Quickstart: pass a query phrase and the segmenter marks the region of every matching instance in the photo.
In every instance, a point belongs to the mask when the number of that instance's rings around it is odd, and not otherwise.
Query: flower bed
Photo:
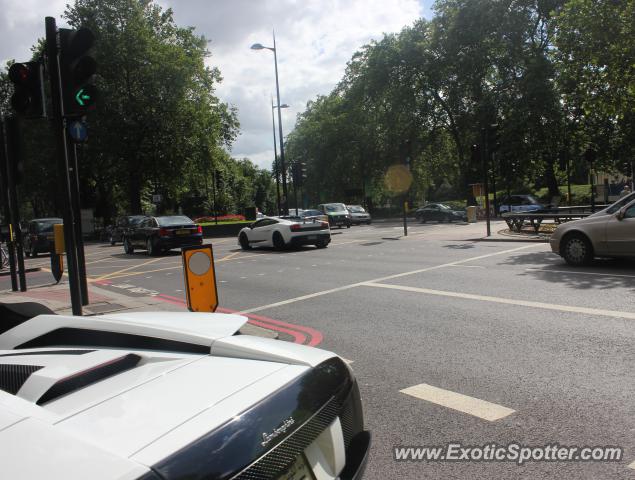
[[[246,220],[244,215],[234,214],[229,215],[222,215],[217,217],[211,216],[205,216],[194,219],[194,222],[198,224],[209,224],[216,223],[216,221],[225,223],[230,222],[243,222]]]

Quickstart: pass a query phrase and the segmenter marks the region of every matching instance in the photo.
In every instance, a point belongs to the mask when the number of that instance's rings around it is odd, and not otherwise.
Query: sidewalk
[[[90,304],[82,308],[84,316],[112,313],[154,311],[188,313],[187,308],[174,302],[167,302],[151,296],[137,296],[133,297],[106,290],[93,284],[88,285]],[[0,303],[36,302],[46,306],[58,314],[72,315],[69,285],[67,281],[63,281],[58,284],[47,285],[32,287],[25,292],[0,291]],[[269,338],[278,338],[277,332],[248,323],[239,330],[242,334],[258,336]]]
[[[479,235],[469,240],[476,241],[505,242],[527,242],[548,243],[550,236],[545,234],[521,233],[510,231],[505,221],[499,220],[491,220],[491,234],[488,238],[486,234],[486,222],[483,220],[479,220],[478,222],[470,225],[478,226],[480,231]]]

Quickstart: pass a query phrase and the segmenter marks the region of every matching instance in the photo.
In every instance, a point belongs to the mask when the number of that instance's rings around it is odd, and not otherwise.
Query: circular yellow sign
[[[405,165],[391,165],[388,169],[384,177],[384,182],[387,189],[393,193],[403,193],[409,190],[413,180],[412,175],[409,170]]]

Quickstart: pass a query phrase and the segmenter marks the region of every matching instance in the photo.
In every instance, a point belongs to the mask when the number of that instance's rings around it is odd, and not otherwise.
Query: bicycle
[[[3,270],[9,266],[9,258],[7,249],[5,245],[0,245],[0,270]]]

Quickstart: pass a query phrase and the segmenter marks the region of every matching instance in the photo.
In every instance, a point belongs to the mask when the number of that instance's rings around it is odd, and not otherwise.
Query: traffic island
[[[163,300],[158,296],[146,295],[130,296],[102,288],[93,284],[89,284],[88,291],[91,304],[83,306],[84,316],[89,316],[113,313],[158,311],[165,312],[181,312],[185,314],[189,313],[184,303],[179,305],[174,301]],[[72,315],[71,302],[68,282],[63,281],[58,284],[47,285],[38,287],[31,287],[25,292],[0,291],[0,303],[6,304],[26,302],[34,302],[42,304],[57,314],[64,315]],[[240,333],[268,338],[278,338],[278,333],[272,330],[248,323],[240,329]]]

